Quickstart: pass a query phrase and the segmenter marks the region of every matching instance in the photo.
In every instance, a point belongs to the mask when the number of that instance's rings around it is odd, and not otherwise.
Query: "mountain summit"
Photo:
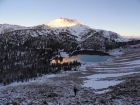
[[[97,29],[90,28],[89,26],[85,25],[78,21],[74,19],[63,18],[59,18],[54,20],[53,20],[45,24],[32,27],[25,27],[14,25],[4,24],[0,24],[0,34],[4,34],[8,32],[11,32],[11,35],[13,31],[14,35],[16,33],[21,36],[22,35],[29,35],[29,34],[34,37],[36,36],[36,37],[41,35],[45,35],[47,37],[54,37],[54,36],[60,39],[60,37],[65,36],[65,38],[73,39],[77,41],[77,43],[85,43],[83,44],[88,46],[85,48],[89,48],[91,49],[95,47],[96,45],[93,46],[93,42],[97,44],[97,43],[102,44],[103,42],[106,46],[107,45],[106,43],[120,42],[124,42],[128,41],[128,40],[124,38],[120,35],[116,33],[109,31]],[[102,50],[103,46],[103,44],[101,47]],[[91,46],[93,47],[88,47]],[[19,33],[20,32],[22,33]]]
[[[56,19],[45,24],[46,25],[52,27],[70,27],[78,25],[82,26],[83,24],[80,22],[74,19],[63,18],[60,18]]]

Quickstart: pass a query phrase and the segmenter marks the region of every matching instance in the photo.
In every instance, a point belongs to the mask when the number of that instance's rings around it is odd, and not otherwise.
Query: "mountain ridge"
[[[0,24],[0,34],[13,31],[17,30],[28,29],[30,28],[28,27],[18,25],[8,24]]]
[[[59,39],[58,37],[62,35],[66,35],[68,38],[70,37],[77,41],[76,43],[85,43],[86,41],[87,45],[89,40],[91,41],[88,43],[92,43],[90,46],[94,43],[99,43],[97,44],[103,43],[107,43],[104,41],[107,41],[109,43],[114,41],[115,42],[126,42],[130,40],[124,38],[120,35],[114,32],[103,30],[90,28],[89,26],[85,25],[82,23],[74,19],[62,18],[60,18],[53,20],[44,24],[31,27],[25,27],[17,25],[11,25],[7,24],[5,30],[2,26],[4,25],[0,25],[0,33],[3,34],[8,32],[12,32],[14,34],[23,35],[21,36],[31,35],[33,37],[37,37],[41,35],[45,35],[47,38],[49,34],[50,35],[53,37],[54,35]],[[32,31],[35,30],[37,31]],[[99,42],[96,41],[98,40]],[[89,48],[88,46],[86,47]],[[101,45],[100,46],[101,48]]]

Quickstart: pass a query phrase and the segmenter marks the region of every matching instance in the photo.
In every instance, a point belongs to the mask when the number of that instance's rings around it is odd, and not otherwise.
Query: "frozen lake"
[[[61,62],[61,63],[68,62],[73,62],[75,60],[79,61],[77,62],[86,63],[93,63],[106,61],[108,59],[113,57],[111,56],[103,55],[105,56],[101,55],[103,56],[99,55],[95,55],[81,54],[77,54],[79,55],[75,55],[70,57],[64,57],[62,61]],[[57,62],[54,60],[52,60],[52,64],[53,63]],[[58,60],[58,61],[60,64],[60,60]]]

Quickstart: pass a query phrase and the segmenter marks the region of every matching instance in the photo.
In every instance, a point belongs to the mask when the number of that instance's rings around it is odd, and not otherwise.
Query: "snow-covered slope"
[[[120,35],[116,33],[110,31],[95,29],[88,27],[90,26],[85,25],[82,23],[74,19],[63,18],[60,18],[56,19],[46,23],[46,24],[36,26],[32,27],[31,28],[17,25],[4,24],[0,24],[0,34],[9,32],[17,30],[32,29],[30,28],[34,29],[38,29],[36,30],[40,29],[41,31],[44,30],[42,34],[42,32],[37,32],[41,35],[53,33],[54,34],[58,34],[62,33],[69,34],[75,36],[77,41],[83,41],[92,36],[93,36],[98,33],[100,35],[105,38],[110,39],[108,40],[113,40],[117,42],[125,42],[129,40],[125,38],[124,38]],[[37,36],[36,34],[35,36]]]
[[[13,31],[18,30],[29,29],[26,27],[17,25],[5,24],[0,24],[0,34]]]
[[[61,32],[68,32],[68,33],[76,36],[78,38],[76,38],[79,42],[81,40],[81,36],[84,32],[84,34],[88,32],[89,29],[92,29],[90,27],[85,25],[78,21],[74,19],[63,18],[60,18],[56,19],[46,23],[46,24],[43,25],[46,26],[47,30],[48,28],[48,27],[52,30],[54,30],[52,31],[56,34],[59,34]]]
[[[129,41],[129,39],[124,38],[120,35],[114,32],[103,30],[98,30],[96,31],[103,35],[105,36],[103,37],[107,37],[106,38],[115,40],[117,42],[124,42]]]
[[[95,29],[88,27],[90,26],[85,25],[78,21],[74,19],[63,18],[59,18],[54,20],[53,20],[45,24],[32,27],[25,27],[16,25],[2,24],[0,25],[0,29],[1,39],[4,38],[9,39],[9,42],[12,43],[20,43],[17,41],[15,42],[13,38],[23,36],[20,38],[22,41],[23,42],[19,42],[22,44],[31,38],[32,41],[36,39],[32,39],[31,37],[40,37],[38,38],[36,38],[40,44],[36,44],[40,46],[38,47],[44,46],[43,48],[47,45],[47,41],[49,41],[49,39],[53,39],[62,44],[63,43],[64,45],[64,43],[68,46],[75,46],[75,49],[79,48],[84,49],[103,50],[108,46],[113,46],[117,44],[119,42],[126,42],[130,40],[124,38],[120,35],[114,32],[99,29]],[[42,45],[45,43],[46,43],[46,45]],[[41,38],[42,36],[42,39],[39,39]],[[32,42],[35,43],[37,42]],[[72,44],[69,44],[70,43]]]
[[[56,19],[46,23],[47,24],[42,25],[42,28],[45,29],[45,26],[48,31],[48,28],[54,32],[55,34],[59,34],[61,32],[68,32],[68,33],[76,36],[77,41],[84,41],[86,39],[92,37],[90,36],[94,36],[94,34],[98,33],[102,36],[111,40],[113,40],[117,42],[122,42],[126,41],[125,42],[129,40],[122,37],[122,36],[116,33],[109,31],[99,29],[95,29],[88,27],[90,26],[85,25],[82,23],[74,19],[63,18],[60,18]]]

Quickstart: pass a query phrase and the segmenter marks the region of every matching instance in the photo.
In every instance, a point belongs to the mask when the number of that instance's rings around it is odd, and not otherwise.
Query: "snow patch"
[[[77,25],[84,25],[82,23],[77,21],[78,20],[73,19],[63,18],[59,18],[57,19],[56,19],[45,24],[46,25],[52,27],[69,27]]]
[[[84,81],[83,87],[91,87],[95,89],[108,88],[110,86],[118,84],[122,82],[123,81],[113,81],[115,80],[111,81],[109,81],[103,80],[105,81],[100,81],[101,78],[113,77],[117,77],[121,76],[128,75],[136,73],[139,73],[137,72],[128,72],[130,73],[125,73],[111,74],[96,74],[89,76],[86,77],[90,80],[88,80]]]

